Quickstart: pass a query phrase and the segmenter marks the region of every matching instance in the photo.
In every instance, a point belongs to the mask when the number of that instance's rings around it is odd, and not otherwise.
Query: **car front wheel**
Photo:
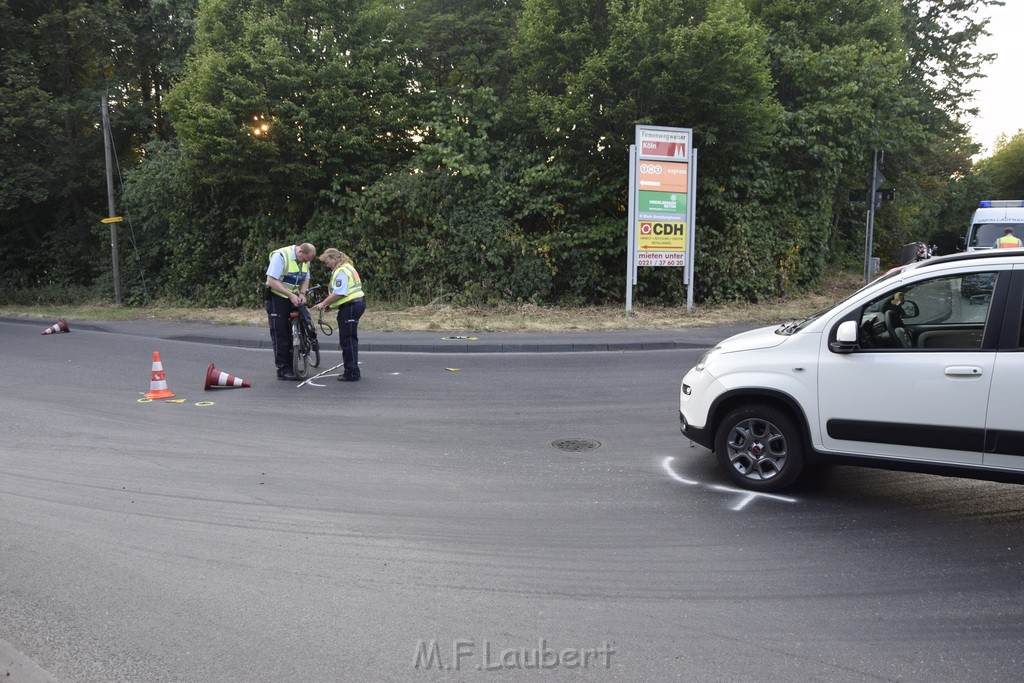
[[[792,484],[804,470],[805,459],[802,435],[795,422],[789,414],[775,407],[764,404],[750,404],[733,409],[719,425],[716,435],[715,450],[719,462],[733,482],[744,488],[767,492],[781,490]]]

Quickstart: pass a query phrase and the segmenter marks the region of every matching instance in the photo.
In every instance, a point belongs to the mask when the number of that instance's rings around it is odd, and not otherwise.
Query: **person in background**
[[[992,248],[1014,248],[1021,247],[1022,243],[1020,239],[1014,236],[1012,227],[1007,227],[1004,231],[1004,235],[995,241]]]
[[[290,314],[298,306],[306,302],[305,293],[309,286],[309,264],[316,256],[316,249],[312,244],[305,243],[280,248],[270,253],[268,268],[266,272],[265,307],[267,311],[278,379],[285,380],[297,380],[292,368],[293,344],[290,322]]]
[[[319,258],[333,271],[328,286],[330,294],[314,307],[319,310],[336,309],[339,334],[339,342],[343,355],[344,372],[338,377],[338,381],[360,381],[361,375],[358,360],[358,323],[365,310],[365,301],[360,277],[351,260],[346,254],[332,247],[325,250]]]

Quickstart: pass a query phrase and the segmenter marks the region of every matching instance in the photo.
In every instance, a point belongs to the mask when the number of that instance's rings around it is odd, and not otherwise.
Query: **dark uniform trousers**
[[[290,315],[295,308],[288,299],[271,294],[265,305],[269,321],[276,366],[279,374],[286,370],[291,370],[292,363],[293,343],[291,330]]]
[[[365,311],[366,305],[364,296],[342,304],[338,309],[338,317],[339,343],[343,354],[344,376],[353,379],[359,379],[361,375],[358,363],[358,321]]]

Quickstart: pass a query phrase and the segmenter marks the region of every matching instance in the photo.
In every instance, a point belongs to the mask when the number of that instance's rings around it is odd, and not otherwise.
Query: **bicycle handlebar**
[[[305,304],[301,304],[300,306],[307,309],[315,305],[326,296],[325,292],[320,291],[326,289],[321,283],[308,288],[305,293],[307,301]],[[324,310],[318,310],[317,324],[323,334],[329,336],[333,333],[333,329],[330,324],[323,321]]]

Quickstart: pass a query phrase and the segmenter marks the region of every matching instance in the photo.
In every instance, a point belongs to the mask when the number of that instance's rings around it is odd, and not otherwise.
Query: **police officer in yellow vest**
[[[358,322],[365,310],[365,301],[360,277],[351,260],[346,254],[333,247],[325,250],[320,258],[332,271],[329,287],[332,292],[314,307],[319,310],[336,309],[339,334],[339,342],[343,354],[344,372],[338,377],[338,381],[360,381],[361,375],[358,360]]]
[[[993,245],[994,248],[1015,248],[1023,246],[1021,240],[1013,235],[1013,227],[1007,227],[1004,231],[1004,235],[995,241]]]
[[[268,290],[265,305],[269,321],[278,379],[285,380],[297,380],[292,368],[293,343],[290,322],[290,314],[297,306],[306,302],[305,293],[309,285],[309,264],[316,256],[316,249],[312,244],[304,243],[280,248],[270,253],[266,282]]]

